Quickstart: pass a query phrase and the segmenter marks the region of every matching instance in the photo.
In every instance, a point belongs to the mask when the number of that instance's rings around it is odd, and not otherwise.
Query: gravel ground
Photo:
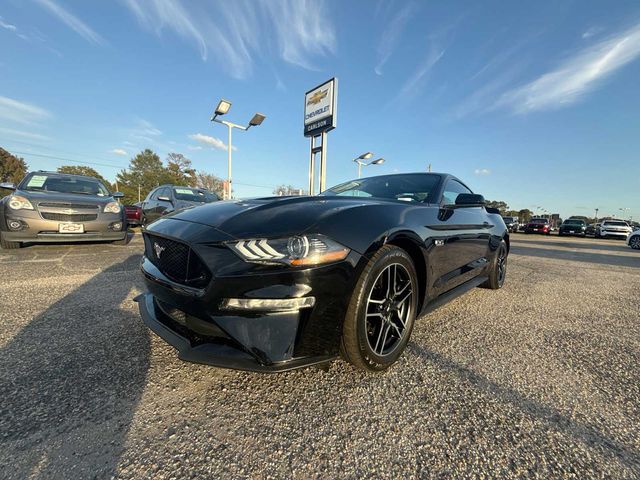
[[[640,478],[640,254],[615,241],[535,236],[513,235],[507,284],[501,291],[475,290],[418,321],[407,351],[396,366],[383,375],[366,375],[337,360],[326,371],[314,368],[273,375],[229,371],[180,362],[172,348],[144,328],[132,299],[143,288],[137,266],[142,246],[139,236],[126,247],[107,245],[37,246],[15,251],[0,251],[0,462],[3,478],[307,478],[402,477],[473,478],[503,477],[556,478]]]

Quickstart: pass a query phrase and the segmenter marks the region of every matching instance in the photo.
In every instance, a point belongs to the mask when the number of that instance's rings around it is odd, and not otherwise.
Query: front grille
[[[203,287],[207,285],[212,275],[197,254],[187,245],[181,242],[168,239],[147,233],[144,234],[145,246],[145,256],[165,275],[174,282],[196,287]]]
[[[57,221],[64,222],[83,222],[92,221],[97,219],[97,214],[66,214],[47,212],[41,212],[41,214],[44,219]]]
[[[88,204],[66,203],[42,202],[38,204],[41,207],[67,208],[80,209],[98,209],[100,205],[92,204]]]

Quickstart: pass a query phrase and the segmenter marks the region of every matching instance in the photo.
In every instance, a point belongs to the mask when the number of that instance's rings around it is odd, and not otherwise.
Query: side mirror
[[[160,196],[159,196],[156,198],[160,201],[171,202],[171,200],[168,196],[162,195]]]
[[[485,200],[483,196],[478,194],[468,194],[462,193],[457,196],[455,203],[455,207],[477,207],[485,205]]]
[[[112,195],[112,197],[117,199],[119,198],[123,198],[124,196],[125,195],[121,192],[114,192]]]
[[[12,190],[16,190],[16,186],[14,183],[8,182],[3,182],[1,183],[0,184],[0,188],[5,189]]]

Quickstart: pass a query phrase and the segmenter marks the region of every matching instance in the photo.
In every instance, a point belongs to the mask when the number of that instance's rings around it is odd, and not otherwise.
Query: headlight
[[[323,264],[343,260],[350,253],[349,249],[325,236],[318,234],[304,235],[273,239],[258,239],[244,240],[230,244],[232,250],[244,260],[253,263],[283,264],[295,266],[306,266]]]
[[[120,203],[116,202],[110,202],[104,206],[104,213],[120,213],[121,209]]]
[[[22,209],[33,210],[34,208],[28,199],[22,196],[16,195],[12,195],[9,200],[9,207],[14,210],[18,210]]]

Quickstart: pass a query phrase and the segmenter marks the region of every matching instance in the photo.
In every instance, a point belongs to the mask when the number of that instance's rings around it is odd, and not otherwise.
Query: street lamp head
[[[215,110],[215,115],[222,115],[227,114],[231,106],[231,102],[227,101],[228,100],[221,99],[218,104]]]
[[[379,165],[384,163],[385,161],[385,159],[383,158],[379,158],[375,160],[370,163],[374,165]]]
[[[265,120],[266,116],[262,114],[258,113],[256,113],[252,118],[249,123],[249,127],[254,126],[259,126]]]
[[[363,160],[369,159],[370,158],[374,155],[373,152],[366,152],[359,156],[358,159]]]

